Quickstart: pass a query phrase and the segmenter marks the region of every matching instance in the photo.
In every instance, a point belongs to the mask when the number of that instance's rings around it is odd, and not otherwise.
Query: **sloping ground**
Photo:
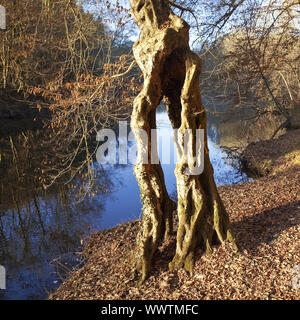
[[[138,221],[124,224],[112,229],[101,231],[91,236],[84,251],[87,261],[83,268],[75,272],[51,295],[49,299],[300,299],[294,267],[300,264],[300,166],[297,159],[300,148],[296,147],[300,141],[300,129],[278,140],[257,143],[255,148],[250,144],[252,159],[263,153],[265,158],[272,161],[272,174],[253,181],[231,186],[224,186],[219,188],[223,200],[230,215],[232,226],[240,252],[236,255],[229,244],[215,247],[211,256],[199,255],[196,260],[193,277],[182,271],[168,271],[168,263],[174,254],[175,246],[175,235],[161,247],[155,257],[153,274],[142,286],[137,287],[137,282],[131,280],[130,259],[130,251],[134,249]],[[292,152],[296,154],[286,156]]]
[[[245,165],[249,171],[256,175],[264,176],[265,175],[275,175],[279,172],[285,171],[289,167],[300,164],[300,128],[299,130],[287,131],[287,133],[274,140],[267,140],[249,144],[242,154],[242,157],[245,161]]]

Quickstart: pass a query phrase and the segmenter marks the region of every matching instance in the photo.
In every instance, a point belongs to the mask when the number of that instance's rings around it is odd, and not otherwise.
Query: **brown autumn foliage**
[[[119,49],[113,46],[117,36],[111,32],[104,24],[99,14],[92,14],[74,0],[62,0],[53,2],[48,0],[37,1],[23,0],[17,1],[2,1],[7,13],[7,29],[0,32],[0,44],[3,49],[0,53],[1,86],[0,95],[2,102],[2,108],[9,101],[18,99],[32,108],[50,111],[50,118],[43,119],[49,139],[47,146],[49,153],[44,171],[49,173],[48,180],[44,182],[45,187],[61,176],[72,171],[72,176],[86,167],[90,173],[90,163],[95,150],[95,145],[89,142],[96,140],[96,131],[105,126],[110,125],[122,117],[128,116],[132,99],[140,82],[135,80],[133,70],[128,76],[122,75],[128,68],[132,60],[128,47]],[[108,15],[121,15],[123,20],[116,22],[122,27],[128,13],[124,8],[117,3],[113,5],[106,1],[96,0],[103,10],[107,9]],[[85,8],[94,1],[84,1]],[[108,23],[112,22],[102,18]]]
[[[192,275],[182,270],[169,270],[168,261],[175,251],[176,239],[174,234],[165,245],[160,246],[155,255],[153,273],[143,285],[137,287],[137,281],[132,279],[130,265],[131,252],[134,248],[139,222],[134,221],[94,233],[88,240],[83,251],[85,265],[74,270],[58,289],[49,296],[49,300],[142,300],[146,299],[161,300],[167,299],[192,300],[299,300],[299,290],[296,285],[299,278],[295,269],[300,260],[299,248],[298,244],[300,239],[299,228],[300,198],[300,162],[291,161],[290,154],[299,153],[300,130],[294,130],[279,138],[250,145],[246,157],[251,161],[253,157],[260,161],[263,155],[273,161],[273,169],[277,174],[230,186],[225,185],[218,188],[226,207],[230,215],[230,219],[241,250],[237,255],[229,244],[213,247],[212,253],[209,257],[199,252]],[[176,230],[178,222],[174,223]]]
[[[50,108],[55,114],[50,123],[51,130],[49,142],[49,146],[55,146],[52,148],[53,156],[58,159],[55,166],[45,169],[48,171],[50,179],[47,183],[51,183],[66,174],[70,173],[72,178],[78,173],[87,172],[88,184],[92,184],[94,172],[91,164],[93,163],[97,149],[96,136],[99,129],[112,126],[119,120],[128,118],[130,114],[132,101],[140,87],[140,80],[135,78],[132,74],[128,77],[122,76],[118,77],[117,75],[122,74],[128,70],[128,55],[122,55],[113,63],[104,65],[103,72],[100,76],[96,76],[89,74],[82,74],[77,82],[67,82],[61,87],[52,88],[46,96],[51,103]]]

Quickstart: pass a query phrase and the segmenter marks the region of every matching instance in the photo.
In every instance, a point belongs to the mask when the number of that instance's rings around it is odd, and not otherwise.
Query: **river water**
[[[139,195],[139,189],[133,173],[133,164],[116,165],[104,164],[104,169],[98,176],[96,183],[100,190],[96,195],[87,197],[80,202],[76,201],[68,187],[59,187],[52,191],[40,193],[33,190],[28,186],[19,191],[18,195],[12,194],[12,201],[0,207],[0,264],[6,268],[6,290],[0,290],[0,299],[44,299],[57,287],[73,267],[82,265],[81,257],[78,252],[86,236],[96,231],[112,227],[118,224],[138,218],[141,213],[141,205]],[[224,152],[217,143],[219,141],[218,132],[215,126],[208,124],[209,148],[211,160],[217,185],[232,184],[239,183],[247,180],[247,176],[238,170],[236,160],[229,160]],[[162,164],[168,191],[172,197],[176,198],[176,182],[174,173],[175,165],[171,160],[171,164]],[[158,112],[157,117],[157,126],[163,136],[171,135],[171,127],[166,112]],[[2,193],[10,192],[9,187],[2,184]],[[171,142],[170,156],[173,160],[174,146]]]

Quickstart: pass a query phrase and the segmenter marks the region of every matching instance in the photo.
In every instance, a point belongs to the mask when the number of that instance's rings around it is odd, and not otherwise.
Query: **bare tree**
[[[255,121],[261,118],[273,117],[278,114],[282,120],[282,125],[274,132],[273,137],[282,128],[299,128],[300,119],[299,92],[299,49],[300,41],[297,21],[300,6],[298,1],[292,0],[280,1],[251,1],[243,2],[240,8],[238,20],[233,22],[216,42],[209,52],[206,51],[206,61],[210,61],[211,67],[206,70],[202,83],[202,87],[208,95],[230,107],[231,114],[247,111],[249,118]]]
[[[76,174],[85,172],[90,186],[94,179],[94,171],[91,165],[97,148],[95,136],[99,129],[111,125],[119,119],[129,117],[131,103],[139,86],[138,75],[132,69],[129,75],[126,71],[133,60],[128,47],[122,51],[113,46],[118,36],[106,27],[100,16],[91,12],[86,12],[82,2],[70,0],[50,1],[46,0],[38,1],[23,0],[21,1],[3,1],[7,14],[7,28],[0,33],[0,72],[1,83],[0,100],[4,98],[11,104],[11,100],[16,100],[39,110],[46,110],[47,117],[42,117],[48,134],[47,151],[45,155],[42,182],[45,188],[62,177],[72,179]],[[116,4],[113,9],[116,14],[129,15]],[[97,0],[105,9],[107,5],[105,1]],[[85,6],[94,1],[84,1]],[[122,24],[123,20],[116,24]]]
[[[213,169],[209,159],[206,132],[204,146],[205,153],[203,173],[198,175],[190,175],[186,173],[186,169],[192,169],[194,164],[188,163],[184,151],[184,133],[187,128],[193,131],[192,141],[194,156],[196,152],[196,129],[206,129],[206,116],[201,100],[199,85],[199,80],[201,65],[199,57],[189,49],[189,25],[181,18],[172,12],[169,0],[131,0],[132,13],[140,29],[140,36],[133,48],[135,58],[143,73],[144,83],[142,90],[135,100],[131,122],[131,126],[136,134],[138,150],[138,159],[134,171],[140,187],[143,203],[143,215],[142,226],[137,240],[136,271],[141,272],[141,282],[149,275],[153,255],[163,238],[168,236],[172,229],[171,215],[175,206],[167,194],[162,170],[160,164],[151,164],[151,154],[158,151],[151,149],[151,137],[150,130],[155,128],[155,112],[160,101],[164,98],[170,120],[174,129],[179,129],[177,149],[178,161],[175,172],[177,180],[178,203],[177,210],[179,218],[176,252],[175,256],[170,264],[171,269],[184,267],[188,271],[192,271],[194,255],[197,248],[201,246],[210,254],[213,239],[216,238],[223,242],[227,239],[234,243],[233,237],[229,225],[229,218],[217,190],[213,175]],[[143,164],[142,160],[145,146],[139,133],[141,128],[148,133],[148,164]]]

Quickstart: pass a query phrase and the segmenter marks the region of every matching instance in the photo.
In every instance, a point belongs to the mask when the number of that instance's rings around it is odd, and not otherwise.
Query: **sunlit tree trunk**
[[[209,159],[206,132],[204,136],[204,171],[200,174],[187,174],[188,169],[192,169],[194,165],[189,163],[184,152],[184,133],[186,129],[192,129],[192,143],[194,154],[196,154],[196,129],[206,129],[206,118],[200,95],[199,80],[201,65],[199,57],[189,49],[189,25],[182,19],[173,13],[167,0],[130,0],[133,15],[140,29],[140,36],[133,48],[135,58],[143,73],[144,79],[144,86],[141,92],[135,100],[131,126],[137,136],[138,160],[135,169],[135,174],[139,184],[143,203],[143,214],[142,227],[139,233],[137,243],[138,248],[136,256],[136,270],[141,273],[141,281],[145,280],[150,270],[152,257],[160,242],[166,236],[171,229],[172,221],[171,217],[174,207],[167,193],[160,164],[151,164],[151,153],[156,154],[157,150],[151,150],[151,136],[150,131],[156,127],[155,120],[155,111],[161,100],[164,99],[170,120],[174,129],[178,129],[177,150],[178,160],[175,171],[177,182],[179,224],[177,234],[177,243],[175,256],[170,264],[171,269],[184,267],[187,271],[192,271],[194,254],[196,249],[201,246],[205,248],[206,252],[210,253],[212,244],[214,238],[223,242],[227,239],[234,242],[229,227],[229,219],[216,187],[213,175],[213,170]],[[139,129],[146,131],[148,135],[146,143],[139,133]],[[142,164],[146,153],[148,158],[148,164]]]

